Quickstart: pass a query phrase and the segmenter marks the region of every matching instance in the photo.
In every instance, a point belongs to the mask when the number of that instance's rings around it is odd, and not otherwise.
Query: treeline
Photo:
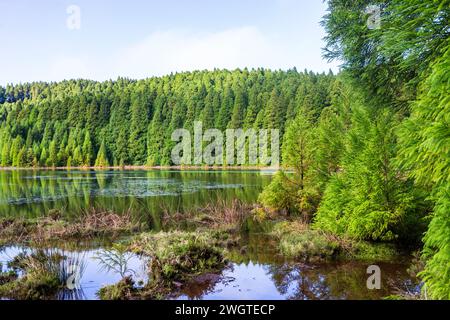
[[[313,223],[313,227],[343,236],[374,241],[393,241],[411,245],[423,239],[424,245],[422,258],[426,264],[425,270],[419,273],[425,284],[423,292],[425,298],[450,299],[450,56],[450,0],[425,1],[421,0],[362,1],[328,0],[329,10],[323,21],[328,34],[325,56],[331,59],[338,58],[344,61],[344,69],[335,84],[330,105],[318,115],[307,109],[298,112],[293,122],[287,127],[283,150],[284,165],[295,169],[295,174],[279,173],[261,196],[261,202],[272,208],[298,214]],[[370,17],[365,12],[365,8],[378,3],[381,10],[381,28],[368,28],[367,21]]]
[[[171,165],[171,151],[175,143],[171,139],[172,132],[179,128],[192,129],[195,121],[203,121],[203,129],[216,128],[222,130],[229,128],[279,129],[282,136],[286,121],[295,117],[301,107],[308,106],[317,114],[331,103],[331,89],[336,78],[332,73],[316,74],[307,71],[299,72],[295,69],[287,71],[251,70],[244,69],[232,71],[220,70],[173,74],[168,76],[136,81],[125,79],[103,82],[80,80],[65,81],[58,83],[37,83],[0,87],[0,165],[19,167],[95,166],[122,165]]]

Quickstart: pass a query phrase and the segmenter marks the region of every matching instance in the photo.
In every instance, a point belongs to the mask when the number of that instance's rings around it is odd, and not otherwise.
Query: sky
[[[2,43],[0,50],[0,85],[13,84],[35,81],[58,81],[66,79],[81,78],[101,81],[121,77],[138,79],[184,71],[220,69],[251,68],[289,69],[295,67],[299,70],[307,69],[317,72],[338,71],[339,62],[328,63],[322,56],[324,31],[319,22],[326,11],[326,5],[320,0],[131,0],[116,1],[106,0],[0,0],[0,36]]]

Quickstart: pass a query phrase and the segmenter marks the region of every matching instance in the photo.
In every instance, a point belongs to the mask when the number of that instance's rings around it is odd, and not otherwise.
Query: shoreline
[[[96,170],[100,171],[115,170],[182,170],[218,170],[216,171],[227,170],[240,171],[249,170],[272,171],[277,171],[281,169],[278,167],[256,166],[210,166],[207,165],[203,166],[116,166],[98,167],[94,166],[72,167],[63,166],[57,167],[0,167],[0,171],[9,171],[42,170],[79,170],[83,171]]]

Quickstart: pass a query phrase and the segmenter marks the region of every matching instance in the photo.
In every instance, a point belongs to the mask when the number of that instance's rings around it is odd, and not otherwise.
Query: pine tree
[[[236,96],[232,113],[231,119],[228,125],[228,128],[233,129],[239,129],[243,128],[244,120],[244,116],[246,111],[247,105],[247,98],[245,93],[243,89],[241,88],[240,88],[236,90]]]
[[[131,109],[131,120],[130,135],[129,146],[130,160],[133,164],[137,165],[141,165],[145,164],[147,158],[147,154],[146,150],[147,146],[147,135],[148,119],[147,117],[148,109],[143,100],[141,99],[135,98],[132,104]]]
[[[95,167],[108,167],[110,166],[107,155],[106,146],[104,141],[103,140],[99,149],[97,157],[95,163]]]
[[[433,71],[422,85],[423,91],[417,102],[413,105],[411,117],[401,126],[400,137],[401,149],[399,158],[405,168],[419,185],[426,187],[431,190],[431,197],[435,202],[431,223],[425,237],[424,256],[427,262],[425,270],[421,275],[425,283],[425,287],[430,297],[434,299],[450,299],[450,155],[449,151],[450,133],[449,117],[450,113],[450,102],[448,93],[450,92],[450,44],[442,57],[433,64]]]
[[[158,107],[150,124],[148,130],[148,147],[147,149],[148,153],[148,157],[147,164],[150,166],[159,165],[161,162],[161,157],[163,142],[164,140],[162,123],[163,121],[162,112],[160,108]]]
[[[89,131],[86,131],[84,141],[82,147],[82,153],[83,163],[82,161],[83,166],[90,166],[92,162],[93,154],[93,149],[90,136]]]
[[[390,110],[385,109],[377,111],[373,117],[372,111],[359,107],[354,107],[353,112],[352,127],[346,136],[346,148],[344,157],[342,161],[342,170],[331,178],[316,216],[316,227],[321,229],[343,234],[359,239],[374,240],[392,240],[399,236],[408,236],[399,234],[405,223],[418,224],[423,215],[416,210],[422,206],[420,195],[411,190],[411,185],[407,180],[403,179],[394,160],[397,153],[397,148],[395,128],[398,123]]]
[[[48,157],[46,161],[46,165],[50,167],[56,167],[58,164],[57,152],[56,141],[51,141],[49,148],[49,153]]]
[[[224,131],[227,127],[228,124],[231,118],[231,116],[234,104],[234,93],[232,89],[227,85],[224,90],[223,97],[220,110],[217,118],[216,119],[216,125],[215,125],[219,130]]]
[[[11,163],[10,152],[9,145],[9,141],[5,141],[4,140],[3,145],[1,152],[1,166],[6,167],[10,165]]]

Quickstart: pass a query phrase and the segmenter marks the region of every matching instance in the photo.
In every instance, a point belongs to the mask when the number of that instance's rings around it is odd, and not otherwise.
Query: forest
[[[259,197],[259,202],[273,212],[299,218],[314,229],[341,237],[377,243],[394,243],[412,250],[419,248],[425,268],[418,274],[424,284],[422,291],[425,298],[450,299],[450,0],[370,1],[328,0],[329,9],[322,22],[326,32],[325,58],[344,61],[339,74],[291,70],[281,71],[258,69],[200,71],[180,73],[140,80],[120,78],[115,81],[98,82],[85,80],[70,80],[57,83],[32,83],[0,87],[0,166],[5,167],[87,167],[172,165],[170,155],[175,142],[171,141],[171,133],[178,128],[192,129],[194,121],[203,121],[203,127],[224,130],[228,128],[276,128],[280,130],[282,167]],[[373,29],[367,27],[367,14],[362,14],[369,4],[378,4],[381,8],[382,27]]]
[[[330,59],[338,58],[344,61],[343,70],[334,85],[338,89],[331,92],[331,105],[323,109],[318,118],[309,110],[301,110],[286,130],[282,159],[285,166],[295,169],[294,177],[280,172],[261,196],[261,201],[269,207],[299,214],[312,223],[313,228],[356,239],[397,243],[421,247],[425,268],[419,275],[425,284],[422,290],[427,298],[450,299],[450,56],[449,1],[380,1],[382,23],[380,29],[368,29],[366,23],[367,15],[361,14],[369,1],[330,0],[328,12],[322,22],[327,32],[325,56]]]
[[[277,128],[283,134],[287,119],[293,119],[301,106],[311,109],[317,114],[331,103],[331,92],[336,77],[332,74],[317,74],[310,72],[260,70],[223,70],[173,74],[165,77],[137,81],[122,79],[102,83],[83,80],[75,80],[58,83],[34,83],[0,88],[0,146],[1,154],[0,165],[4,167],[98,167],[132,165],[171,165],[171,151],[176,144],[171,138],[172,131],[181,128],[192,130],[195,121],[202,121],[203,129],[216,128],[220,130],[244,128],[267,129]]]

